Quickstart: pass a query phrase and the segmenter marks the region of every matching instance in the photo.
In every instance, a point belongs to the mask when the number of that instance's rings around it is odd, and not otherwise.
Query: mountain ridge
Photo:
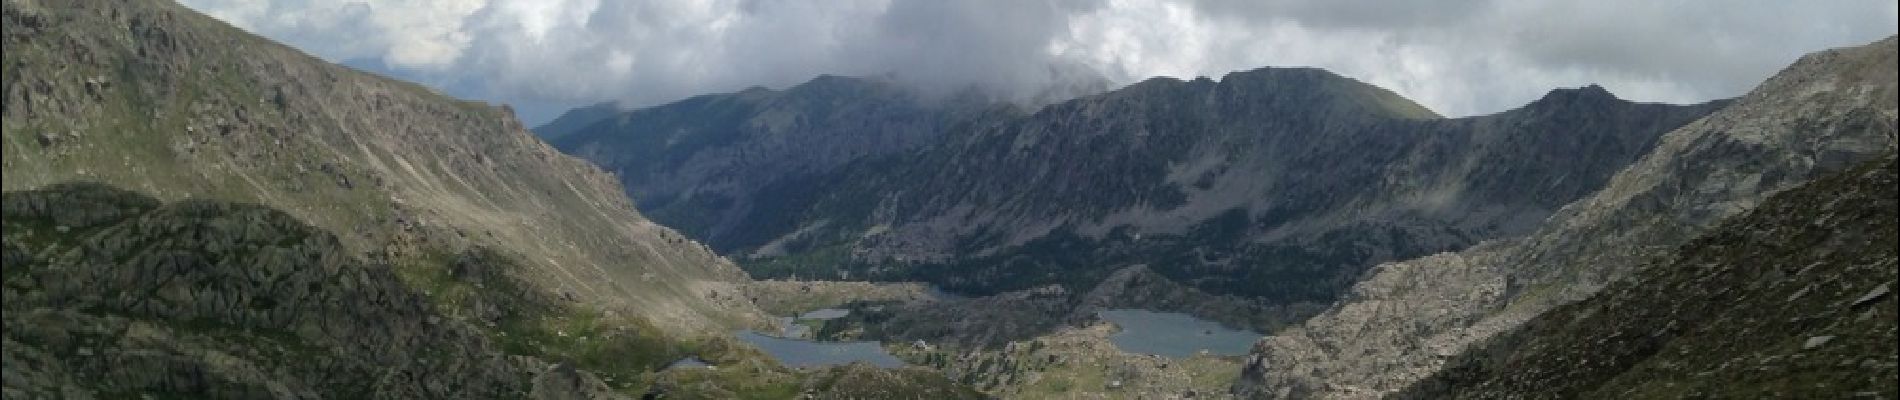
[[[1725,220],[1716,228],[1655,261],[1635,268],[1628,277],[1581,301],[1560,306],[1514,329],[1472,346],[1447,362],[1447,367],[1399,392],[1399,398],[1488,398],[1526,396],[1583,397],[1874,397],[1900,394],[1893,381],[1895,308],[1891,277],[1895,275],[1896,190],[1895,157],[1891,155],[1772,195],[1751,211]],[[1599,345],[1613,340],[1618,346]]]
[[[1222,81],[1155,81],[1051,106],[1027,117],[960,133],[921,153],[900,155],[904,162],[870,160],[833,179],[832,194],[804,210],[806,220],[774,242],[792,243],[790,254],[753,253],[743,263],[753,273],[779,277],[792,271],[822,277],[822,270],[775,270],[774,260],[795,260],[805,254],[847,251],[849,255],[814,259],[807,265],[823,265],[842,260],[867,263],[851,276],[874,276],[861,273],[880,269],[878,263],[955,263],[957,257],[998,261],[1022,255],[1010,252],[1037,241],[1130,242],[1160,238],[1193,246],[1208,244],[1205,239],[1166,239],[1217,228],[1209,222],[1231,220],[1245,235],[1223,234],[1243,248],[1249,235],[1295,241],[1324,235],[1324,230],[1361,221],[1424,220],[1413,235],[1446,237],[1449,242],[1401,252],[1438,251],[1468,240],[1459,234],[1429,233],[1441,226],[1434,215],[1469,215],[1479,219],[1461,224],[1480,237],[1495,229],[1511,231],[1542,217],[1524,203],[1555,207],[1651,144],[1642,132],[1657,133],[1721,105],[1663,106],[1619,103],[1606,119],[1629,124],[1627,136],[1615,138],[1536,134],[1541,130],[1584,131],[1598,126],[1552,119],[1544,126],[1504,120],[1529,115],[1527,111],[1460,119],[1418,119],[1416,114],[1367,109],[1387,102],[1350,93],[1345,101],[1316,101],[1313,88],[1346,87],[1365,93],[1386,93],[1332,74],[1309,69],[1265,69]],[[1514,204],[1487,214],[1458,212],[1431,204],[1449,204],[1466,189],[1458,173],[1502,175],[1548,174],[1485,166],[1480,161],[1494,156],[1524,160],[1526,153],[1541,157],[1591,160],[1584,177],[1543,194],[1499,187],[1487,191]],[[1535,148],[1533,137],[1556,137],[1587,149],[1591,159],[1564,152],[1511,151],[1492,147]],[[1190,281],[1213,272],[1185,273],[1182,261],[1148,261],[1171,278]],[[1421,169],[1441,175],[1424,183],[1384,181],[1379,176],[1413,174]],[[1377,188],[1328,192],[1300,182],[1322,182],[1330,174],[1338,185]],[[923,279],[954,287],[955,267],[945,267],[942,276]],[[1449,165],[1436,154],[1484,153]],[[1050,282],[1032,277],[1025,286]],[[841,241],[847,250],[828,250]],[[1525,165],[1528,171],[1555,169]],[[1130,247],[1126,242],[1098,247]],[[1338,280],[1357,274],[1349,269]]]
[[[1654,149],[1619,171],[1602,188],[1559,209],[1535,232],[1519,237],[1487,241],[1472,248],[1375,266],[1339,302],[1298,328],[1276,334],[1258,343],[1237,392],[1246,396],[1362,398],[1390,393],[1435,371],[1445,361],[1474,342],[1508,330],[1551,307],[1581,299],[1725,218],[1753,207],[1768,194],[1799,184],[1807,179],[1894,151],[1895,77],[1886,72],[1895,65],[1895,37],[1866,45],[1825,51],[1806,55],[1729,106],[1664,135]]]
[[[56,4],[7,1],[5,190],[16,191],[72,180],[104,182],[171,201],[194,197],[269,204],[337,234],[351,252],[373,258],[408,259],[474,245],[491,246],[527,260],[525,274],[543,289],[659,320],[675,333],[695,335],[764,319],[744,304],[707,297],[746,276],[712,252],[640,217],[610,174],[537,141],[502,107],[442,98],[430,89],[325,63],[172,4],[131,2]],[[655,277],[678,283],[662,286],[644,282]]]

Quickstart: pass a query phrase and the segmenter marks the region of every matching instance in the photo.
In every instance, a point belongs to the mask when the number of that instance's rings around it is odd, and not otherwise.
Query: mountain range
[[[1896,39],[1809,54],[1740,98],[1685,105],[1628,102],[1599,86],[1557,89],[1532,103],[1494,114],[1449,119],[1392,92],[1323,69],[1271,67],[1188,80],[1158,77],[1113,90],[1086,83],[1019,104],[977,91],[927,92],[890,78],[825,76],[782,90],[754,88],[632,110],[608,102],[579,108],[531,132],[504,106],[452,99],[433,90],[325,62],[166,1],[4,1],[0,117],[4,117],[0,238],[0,395],[6,398],[982,398],[991,396],[1113,398],[1896,397],[1896,273]],[[1110,308],[1173,311],[1267,334],[1245,355],[1148,356],[1125,352],[1110,341],[1123,330],[1098,316]],[[790,331],[777,317],[835,307],[844,317],[796,321],[818,340],[875,340],[909,365],[788,367],[735,331]]]
[[[1054,284],[1085,291],[1124,266],[1139,265],[1208,293],[1249,297],[1277,311],[1255,319],[1268,329],[1302,317],[1332,301],[1370,265],[1463,248],[1485,239],[1525,234],[1557,208],[1596,189],[1617,170],[1651,148],[1659,136],[1725,105],[1722,101],[1686,106],[1622,101],[1599,86],[1556,90],[1524,107],[1488,116],[1447,119],[1383,89],[1317,69],[1267,68],[1190,81],[1161,78],[1023,113],[1004,106],[941,102],[920,106],[902,91],[854,78],[823,77],[780,93],[759,91],[707,96],[603,119],[553,140],[557,147],[616,171],[646,212],[740,261],[753,276],[926,281],[966,294],[987,295]]]

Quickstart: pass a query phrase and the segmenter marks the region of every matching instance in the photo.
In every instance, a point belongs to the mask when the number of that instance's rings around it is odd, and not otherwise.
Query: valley
[[[1810,52],[1739,97],[1682,105],[1628,100],[1597,84],[1552,89],[1533,101],[1489,114],[1448,117],[1369,79],[1315,67],[1253,67],[1210,78],[1152,77],[1115,87],[1092,77],[1024,99],[982,87],[926,88],[902,75],[821,75],[778,89],[750,85],[634,108],[610,102],[581,106],[539,127],[525,127],[512,106],[445,96],[442,89],[345,67],[171,0],[4,1],[2,234],[0,398],[1030,399],[1899,397],[1895,240],[1899,38]]]

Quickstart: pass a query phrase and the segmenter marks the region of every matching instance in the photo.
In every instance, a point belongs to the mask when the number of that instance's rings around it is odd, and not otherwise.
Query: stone
[[[1871,290],[1851,303],[1850,307],[1860,307],[1879,299],[1891,293],[1891,283],[1884,283],[1879,286]]]
[[[1814,336],[1809,338],[1803,343],[1802,348],[1804,350],[1812,350],[1825,345],[1834,339],[1836,336],[1828,335],[1824,335],[1822,336]]]

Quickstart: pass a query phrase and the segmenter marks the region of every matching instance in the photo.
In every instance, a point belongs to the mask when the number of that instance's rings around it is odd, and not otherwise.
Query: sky
[[[1360,0],[698,0],[670,1],[549,0],[181,0],[186,6],[330,61],[433,86],[455,96],[512,104],[527,124],[538,125],[575,106],[614,100],[629,108],[658,105],[700,94],[738,91],[755,85],[782,89],[822,74],[889,77],[933,92],[976,87],[1007,98],[1029,99],[1065,84],[1102,78],[1117,86],[1160,75],[1187,79],[1271,66],[1317,66],[1397,92],[1447,116],[1485,115],[1522,105],[1555,88],[1600,84],[1627,100],[1686,103],[1738,96],[1806,52],[1863,44],[1895,34],[1900,8],[1896,0],[1782,1],[1682,0],[1494,0],[1388,1]]]

